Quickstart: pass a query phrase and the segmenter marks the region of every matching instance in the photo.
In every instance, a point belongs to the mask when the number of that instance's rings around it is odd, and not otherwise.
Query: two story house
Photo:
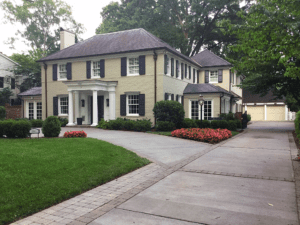
[[[177,101],[184,105],[186,118],[199,119],[200,111],[197,101],[201,93],[205,99],[203,118],[216,117],[222,112],[241,111],[241,100],[242,94],[241,89],[235,86],[239,81],[239,77],[230,72],[231,64],[207,50],[200,53],[192,58],[187,57],[155,36],[143,29],[136,29],[96,35],[84,41],[75,44],[75,35],[68,31],[61,29],[61,50],[38,61],[42,67],[42,119],[52,115],[69,118],[69,126],[76,125],[76,118],[82,118],[83,124],[96,126],[101,118],[109,121],[118,117],[133,119],[149,119],[154,123],[153,107],[156,102],[163,100]]]

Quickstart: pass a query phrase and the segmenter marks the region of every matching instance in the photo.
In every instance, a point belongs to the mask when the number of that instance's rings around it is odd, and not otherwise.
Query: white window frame
[[[178,78],[176,79],[181,80],[181,63],[178,59],[178,71],[179,69],[178,74]],[[176,64],[175,67],[176,69]],[[176,74],[175,75],[176,77]]]
[[[182,96],[180,95],[178,95],[178,102],[181,103],[182,103]]]
[[[67,95],[63,95],[65,96],[59,96],[58,99],[58,115],[61,116],[68,116],[69,112],[69,100]],[[66,114],[61,112],[61,98],[67,98],[68,102],[67,109],[68,109],[68,113]]]
[[[137,59],[138,61],[138,69],[139,67],[139,56],[134,57],[136,56],[132,57],[128,57],[127,60],[127,76],[138,76],[139,74],[139,68],[137,73],[130,73],[130,68],[129,70],[130,64],[130,59]]]
[[[38,103],[41,103],[41,108],[42,106],[42,102],[36,102],[36,119],[39,119],[38,116],[37,117],[38,113]],[[41,109],[41,118],[39,118],[42,119],[42,107]]]
[[[167,71],[166,75],[169,76],[171,76],[171,59],[167,54],[167,64],[168,62],[167,67]]]
[[[26,118],[30,119],[29,118],[29,104],[32,103],[33,105],[33,110],[34,116],[33,114],[33,119],[37,119],[37,103],[42,103],[42,101],[27,101],[26,104]]]
[[[192,111],[191,113],[192,105],[192,101],[196,101],[198,102],[198,99],[190,99],[189,104],[189,118],[192,119]],[[214,117],[214,103],[213,99],[205,99],[205,101],[211,101],[211,117]],[[201,118],[200,119],[201,113],[201,107],[198,103],[198,119],[200,120]],[[202,120],[204,120],[204,104],[202,107]]]
[[[65,81],[63,80],[67,80],[67,64],[65,63],[61,64],[58,64],[57,68],[58,80]],[[60,71],[60,67],[63,66],[64,64],[66,71],[65,69],[66,77],[65,78],[61,78],[61,72],[62,72],[64,71]]]
[[[129,96],[133,95],[138,96],[138,102],[139,100],[139,93],[134,92],[132,93],[127,93],[126,96],[126,116],[139,116],[139,113],[129,113]],[[139,106],[140,106],[140,103],[136,104]]]
[[[218,70],[212,70],[210,71],[209,72],[209,83],[218,83]],[[217,76],[216,81],[211,81],[212,72],[216,72],[217,74]]]
[[[171,101],[171,98],[172,94],[168,93],[167,92],[168,98],[169,99],[166,99]]]
[[[100,64],[100,60],[96,60],[98,61],[92,61],[91,64],[91,72],[92,70],[91,74],[91,78],[95,78],[93,79],[97,78],[100,78],[100,71],[101,69]],[[98,63],[99,65],[99,69],[97,67],[97,70],[99,70],[99,77],[98,74],[96,77],[94,71],[95,70],[94,65],[94,63]]]

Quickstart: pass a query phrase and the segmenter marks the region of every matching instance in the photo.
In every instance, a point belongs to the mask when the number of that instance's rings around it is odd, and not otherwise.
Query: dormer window
[[[135,57],[137,58],[129,58],[128,63],[129,63],[128,66],[128,74],[131,75],[139,75],[139,57]]]
[[[67,78],[67,73],[66,64],[60,64],[58,70],[59,68],[59,79],[62,80],[66,80]]]
[[[92,63],[92,72],[93,70],[92,75],[94,77],[100,77],[100,61],[96,61]]]
[[[218,71],[216,70],[214,71],[210,71],[209,82],[210,83],[218,83]]]

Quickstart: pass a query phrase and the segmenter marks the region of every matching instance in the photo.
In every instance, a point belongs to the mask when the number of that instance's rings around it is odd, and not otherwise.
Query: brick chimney
[[[75,44],[75,34],[69,31],[65,30],[62,28],[60,28],[60,50],[61,50]]]

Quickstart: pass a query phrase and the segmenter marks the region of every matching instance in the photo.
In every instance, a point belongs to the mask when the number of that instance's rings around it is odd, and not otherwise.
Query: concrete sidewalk
[[[211,145],[185,140],[148,134],[139,134],[127,132],[88,131],[90,135],[125,147],[141,154],[149,156],[157,162],[141,169],[143,172],[129,177],[120,181],[130,184],[127,191],[119,192],[117,188],[124,186],[116,180],[107,184],[107,189],[101,186],[82,195],[58,205],[55,212],[45,210],[37,215],[31,216],[42,220],[26,219],[15,224],[90,224],[96,225],[159,224],[173,224],[177,225],[202,224],[283,224],[299,224],[294,177],[291,158],[296,154],[289,131],[293,128],[293,123],[282,123],[283,127],[273,122],[269,126],[252,123],[247,131],[226,141],[216,145]],[[113,199],[106,197],[107,202],[103,203],[103,196],[113,195]],[[94,209],[87,212],[83,212],[89,207]],[[46,219],[48,215],[48,220],[44,223],[42,219]],[[62,220],[69,217],[69,221]]]

